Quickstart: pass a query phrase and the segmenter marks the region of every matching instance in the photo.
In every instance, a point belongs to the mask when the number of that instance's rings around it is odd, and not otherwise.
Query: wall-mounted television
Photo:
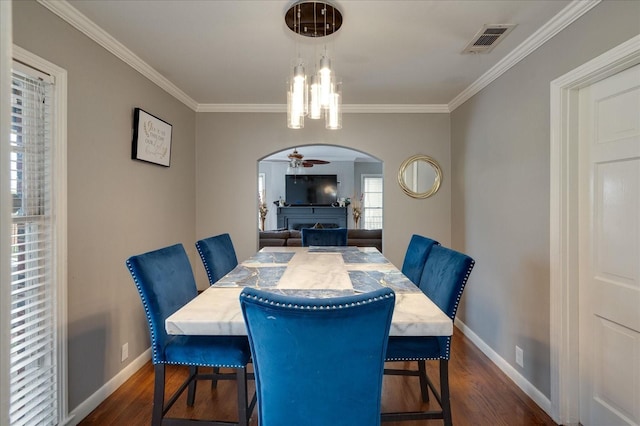
[[[291,205],[307,205],[305,206],[315,205],[319,206],[326,205],[330,205],[337,202],[337,175],[286,175],[286,202]]]

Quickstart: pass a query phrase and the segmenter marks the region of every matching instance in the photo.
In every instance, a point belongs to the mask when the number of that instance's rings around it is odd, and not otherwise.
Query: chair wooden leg
[[[246,367],[236,369],[237,394],[238,416],[238,426],[248,426],[249,418],[248,405],[247,376]]]
[[[450,393],[448,375],[448,360],[442,358],[439,362],[440,389],[438,390],[426,373],[426,364],[425,360],[418,362],[423,400],[428,400],[429,396],[429,389],[438,403],[440,409],[432,409],[425,411],[391,412],[381,413],[381,422],[387,422],[391,421],[395,422],[421,420],[442,419],[445,426],[453,426],[450,398]],[[427,386],[422,385],[423,377]],[[415,376],[416,374],[405,374]],[[428,399],[424,399],[425,394]],[[415,369],[411,371],[415,373]]]
[[[421,394],[423,402],[429,402],[429,394],[427,381],[426,364],[426,360],[418,360],[418,373],[420,381]]]
[[[212,379],[211,385],[211,389],[213,389],[217,388],[218,379],[214,377],[214,379]],[[213,372],[214,376],[220,373],[220,368],[218,367],[213,367]]]
[[[441,359],[439,362],[440,364],[440,391],[441,403],[443,414],[444,426],[452,426],[452,416],[451,411],[450,396],[448,376],[448,360]]]
[[[198,366],[189,366],[189,381],[187,399],[187,404],[190,408],[194,405],[196,389],[197,382]]]
[[[165,364],[155,364],[154,369],[154,394],[152,414],[152,426],[161,426],[163,414],[164,406],[165,382]]]

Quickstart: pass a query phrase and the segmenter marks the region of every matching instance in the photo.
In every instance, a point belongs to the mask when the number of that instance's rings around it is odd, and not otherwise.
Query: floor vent
[[[513,24],[496,24],[494,25],[484,25],[482,29],[477,33],[461,53],[488,53],[517,25]]]

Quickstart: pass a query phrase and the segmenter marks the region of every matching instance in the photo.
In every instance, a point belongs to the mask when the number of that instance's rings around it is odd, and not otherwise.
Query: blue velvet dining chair
[[[271,293],[260,289],[244,288],[239,297],[248,333],[253,360],[260,426],[304,425],[309,426],[374,426],[380,424],[381,394],[385,352],[395,299],[394,291],[385,287],[369,293],[327,298],[309,298]]]
[[[420,235],[414,234],[411,239],[406,251],[401,272],[410,279],[415,285],[419,285],[421,277],[423,273],[425,263],[433,245],[440,245],[440,243],[431,239]]]
[[[251,355],[247,337],[231,336],[203,336],[167,335],[165,328],[165,319],[198,295],[197,288],[189,260],[182,244],[178,244],[131,257],[125,261],[141,298],[149,328],[155,376],[152,425],[157,426],[168,420],[165,416],[181,394],[188,388],[187,404],[193,407],[197,380],[228,379],[235,379],[237,384],[238,423],[227,423],[247,426],[251,410],[247,402],[247,378],[246,367]],[[189,376],[176,392],[165,402],[165,367],[168,363],[189,366]],[[197,367],[226,367],[235,369],[235,374],[201,374]],[[170,419],[180,424],[187,424],[189,419]]]
[[[213,284],[237,266],[238,262],[235,250],[230,236],[227,232],[219,235],[199,240],[195,244],[202,261],[210,283]]]
[[[429,401],[429,389],[433,393],[441,407],[440,411],[435,410],[414,412],[392,413],[382,413],[383,421],[392,421],[426,419],[443,419],[446,426],[452,425],[448,371],[448,362],[450,358],[451,336],[412,337],[394,336],[389,339],[386,361],[418,361],[418,370],[385,369],[385,374],[412,376],[418,376],[420,380],[420,386],[423,402]],[[426,260],[419,285],[420,289],[453,321],[455,317],[461,296],[475,263],[471,257],[451,249],[434,244]],[[426,373],[426,365],[425,360],[439,360],[440,390],[438,391]]]
[[[212,285],[232,270],[238,265],[238,261],[231,237],[228,233],[218,235],[199,240],[195,244],[197,250],[200,256],[210,284]],[[214,388],[217,386],[217,380],[212,380],[211,387]],[[218,374],[220,370],[217,366],[214,370],[214,374]]]
[[[327,229],[307,228],[303,228],[301,231],[301,244],[303,247],[316,246],[347,246],[347,228],[331,228]]]

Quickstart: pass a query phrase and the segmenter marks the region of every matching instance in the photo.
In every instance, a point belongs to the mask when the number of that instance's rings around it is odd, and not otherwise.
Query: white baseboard
[[[455,318],[454,325],[473,343],[507,376],[544,411],[551,417],[551,401],[514,368],[504,359],[490,347],[476,334],[461,321]]]
[[[68,421],[65,425],[74,426],[86,417],[127,380],[147,362],[151,359],[151,348],[149,348],[134,360],[98,390],[69,413]]]

